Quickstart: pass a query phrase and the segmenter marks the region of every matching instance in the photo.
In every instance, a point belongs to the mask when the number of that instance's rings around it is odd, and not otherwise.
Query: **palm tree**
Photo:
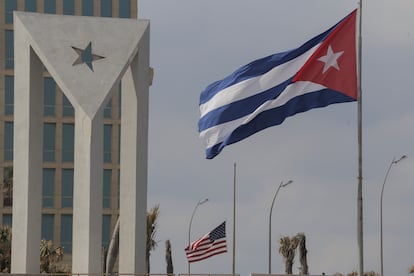
[[[120,226],[119,228],[120,222],[119,218],[118,216],[117,221],[115,227],[112,234],[111,241],[110,241],[108,249],[106,258],[105,271],[107,275],[110,275],[113,271],[114,266],[118,255],[119,247],[119,236]]]
[[[173,275],[173,265],[172,258],[171,245],[170,240],[166,240],[165,244],[166,246],[166,264],[167,262],[166,273],[169,275]]]
[[[11,255],[11,246],[12,232],[10,227],[6,225],[3,225],[0,229],[0,272],[3,272],[10,273]]]
[[[295,251],[298,245],[298,241],[299,241],[296,237],[290,238],[289,236],[285,236],[285,237],[280,238],[279,243],[280,245],[279,249],[279,253],[284,257],[285,261],[285,270],[286,274],[291,274],[293,273],[292,269],[295,256]]]
[[[154,206],[147,214],[147,228],[146,251],[146,270],[149,275],[150,272],[150,252],[156,247],[157,243],[154,239],[156,234],[157,220],[159,213],[159,205]],[[119,247],[119,241],[120,221],[119,217],[118,217],[107,252],[106,261],[105,271],[107,275],[110,275],[113,271],[114,266],[118,255]]]
[[[157,221],[159,214],[159,205],[157,205],[150,209],[150,210],[147,214],[147,230],[146,251],[146,271],[149,275],[150,271],[150,254],[153,249],[157,246],[157,242],[155,241],[157,226]]]
[[[63,269],[57,265],[63,258],[63,248],[59,246],[60,247],[54,247],[52,241],[41,240],[40,249],[40,272],[43,273],[49,273],[60,272],[65,269]]]
[[[300,274],[303,275],[309,275],[308,269],[307,258],[306,239],[304,233],[299,233],[296,235],[296,239],[298,239],[298,243],[300,258],[300,264],[301,262],[300,270]]]

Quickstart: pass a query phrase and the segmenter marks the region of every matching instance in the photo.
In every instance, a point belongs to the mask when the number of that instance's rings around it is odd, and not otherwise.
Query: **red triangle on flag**
[[[293,82],[300,81],[309,81],[320,84],[329,88],[347,95],[357,100],[357,87],[356,52],[356,18],[357,10],[355,10],[341,22],[337,26],[325,39],[304,65],[297,73],[293,79]]]

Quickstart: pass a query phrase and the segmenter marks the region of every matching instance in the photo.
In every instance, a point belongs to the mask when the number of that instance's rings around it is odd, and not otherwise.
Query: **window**
[[[62,127],[62,161],[65,162],[73,162],[74,158],[74,124],[63,124]]]
[[[3,206],[6,207],[12,207],[13,199],[13,167],[5,167],[3,171],[4,178],[3,179],[3,188],[2,186],[3,192]]]
[[[112,170],[108,169],[105,169],[103,175],[103,208],[110,208],[111,204],[111,186]]]
[[[37,0],[25,0],[25,11],[32,12],[36,12],[37,10]]]
[[[56,94],[56,84],[54,80],[51,78],[48,77],[44,78],[44,115],[47,116],[55,116],[55,112]]]
[[[108,124],[105,124],[104,127],[104,142],[103,140],[104,146],[104,163],[111,163],[112,161],[112,125]]]
[[[82,0],[82,15],[87,16],[93,16],[93,0]]]
[[[43,126],[43,161],[46,162],[51,162],[55,161],[55,147],[56,125],[53,123],[45,123]]]
[[[63,0],[63,14],[66,15],[74,15],[75,13],[75,9],[74,0]]]
[[[111,216],[109,215],[103,215],[102,224],[102,246],[107,250],[109,245],[111,233],[110,228],[111,220]]]
[[[42,200],[42,206],[48,208],[53,208],[54,206],[54,202],[55,182],[55,169],[43,169],[43,179]]]
[[[73,207],[73,189],[74,173],[73,169],[62,169],[62,177],[61,181],[62,185],[62,195],[61,200],[62,208],[69,207]]]
[[[62,101],[63,109],[63,114],[61,114],[65,117],[73,117],[74,115],[74,109],[72,105],[66,96],[63,93],[63,103]]]
[[[112,0],[101,0],[101,16],[104,17],[112,17]]]
[[[112,97],[104,108],[104,118],[111,118],[112,116],[111,117],[112,113]]]
[[[119,0],[119,17],[122,18],[130,18],[131,16],[131,1],[129,0]]]
[[[47,13],[52,14],[56,14],[56,0],[44,0],[44,12]]]
[[[6,30],[5,33],[5,68],[8,69],[13,69],[14,67],[14,34],[12,30]]]
[[[13,122],[5,122],[4,127],[4,160],[7,161],[12,161],[13,159],[13,131],[14,133],[13,126]]]
[[[7,115],[13,115],[14,109],[14,77],[12,76],[5,76],[5,107],[4,114]]]
[[[63,247],[65,252],[71,254],[72,252],[72,215],[68,214],[66,215],[62,215],[61,218],[61,240],[60,245]]]
[[[41,236],[41,240],[42,239],[49,241],[49,240],[53,241],[54,239],[54,215],[50,214],[42,214]]]
[[[12,215],[10,214],[3,214],[3,220],[2,224],[5,225],[7,225],[11,227],[12,225]]]
[[[16,10],[17,10],[17,0],[6,0],[5,3],[5,23],[13,23],[13,11]]]

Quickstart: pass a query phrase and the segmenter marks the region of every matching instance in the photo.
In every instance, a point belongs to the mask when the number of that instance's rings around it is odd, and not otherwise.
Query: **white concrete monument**
[[[120,187],[120,228],[119,273],[145,273],[146,218],[147,204],[148,89],[149,81],[149,21],[144,20],[70,16],[14,12],[15,69],[14,164],[12,273],[39,273],[39,247],[41,230],[42,164],[43,65],[74,107],[75,115],[73,230],[72,273],[100,273],[102,269],[101,262],[103,144],[103,109],[116,87],[118,81],[122,80]]]

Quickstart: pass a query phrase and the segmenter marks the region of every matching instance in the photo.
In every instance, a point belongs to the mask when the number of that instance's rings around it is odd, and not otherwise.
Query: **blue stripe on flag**
[[[259,114],[252,120],[249,123],[240,125],[222,142],[206,149],[206,158],[211,159],[218,155],[225,146],[238,142],[252,135],[257,132],[272,126],[281,124],[287,117],[316,108],[323,107],[336,103],[349,102],[355,101],[356,100],[343,94],[329,89],[321,90],[306,94],[292,99],[286,104],[276,108],[265,111]]]

